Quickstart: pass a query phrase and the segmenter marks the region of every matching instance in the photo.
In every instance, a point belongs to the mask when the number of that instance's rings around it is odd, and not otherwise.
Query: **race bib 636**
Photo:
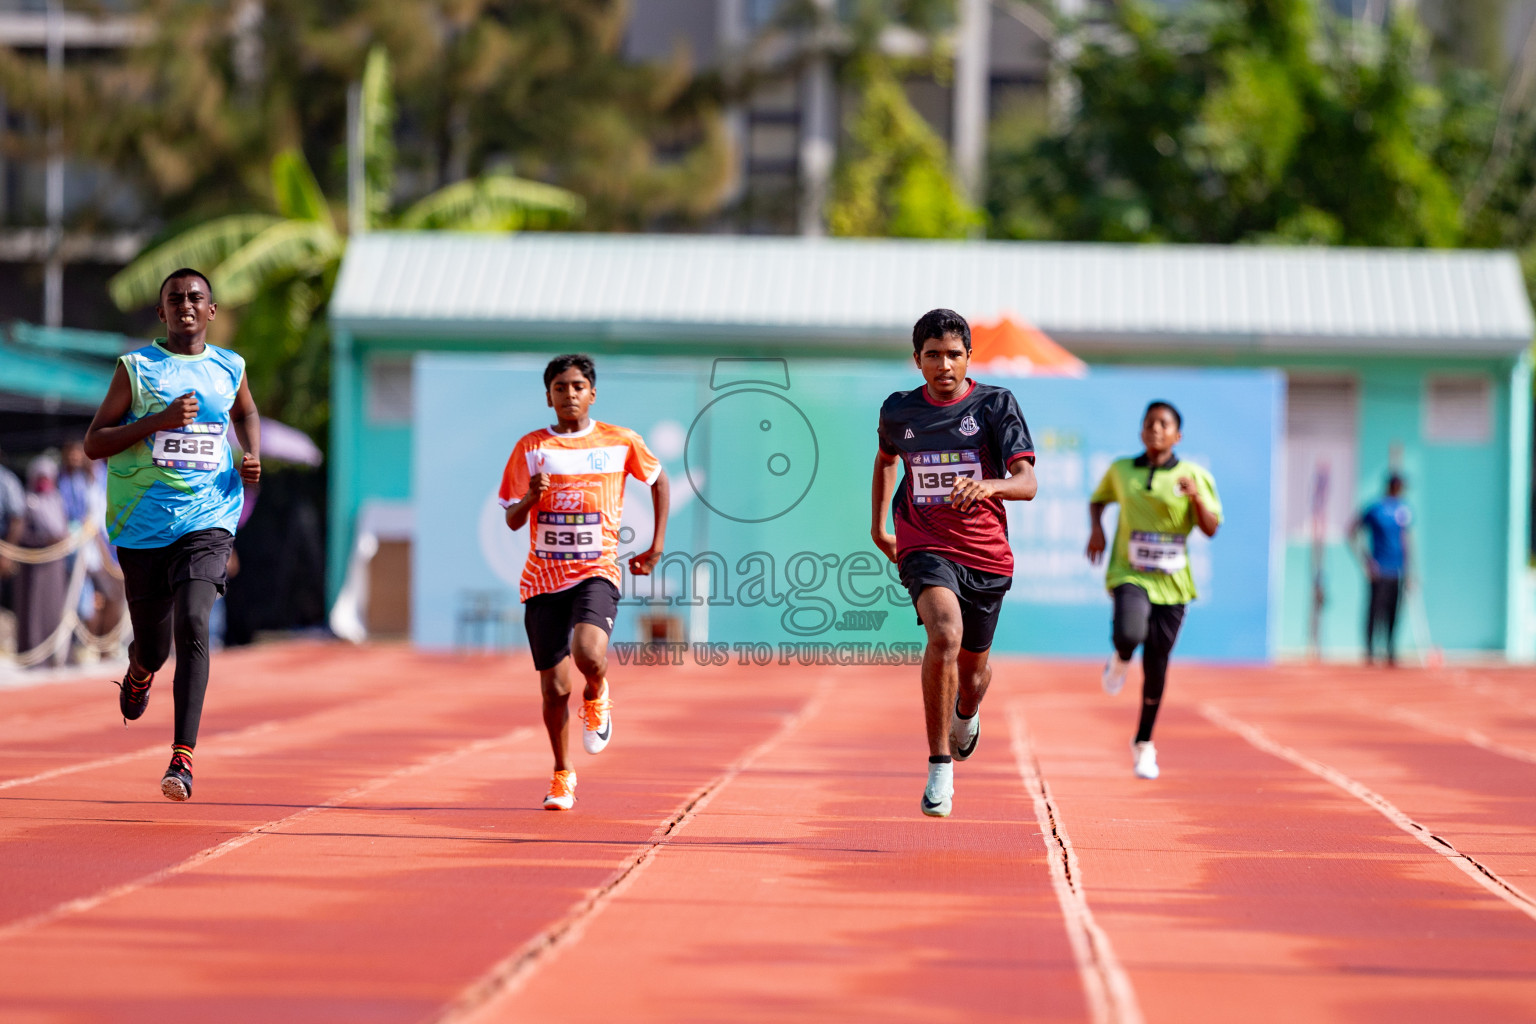
[[[593,560],[602,556],[602,513],[555,513],[537,512],[537,520],[533,540],[534,553],[540,557],[552,560]]]

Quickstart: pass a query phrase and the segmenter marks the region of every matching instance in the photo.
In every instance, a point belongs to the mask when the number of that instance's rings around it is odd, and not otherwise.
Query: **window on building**
[[[1352,378],[1291,377],[1288,387],[1286,430],[1286,535],[1291,541],[1314,540],[1319,532],[1326,542],[1345,538],[1355,513],[1358,434],[1358,387]]]
[[[1424,441],[1445,444],[1485,444],[1490,441],[1492,432],[1492,384],[1488,377],[1480,375],[1430,375],[1425,382],[1422,429]]]
[[[371,360],[368,365],[365,402],[367,419],[370,423],[380,425],[396,425],[409,423],[412,417],[413,395],[413,366],[409,357],[384,357]]]

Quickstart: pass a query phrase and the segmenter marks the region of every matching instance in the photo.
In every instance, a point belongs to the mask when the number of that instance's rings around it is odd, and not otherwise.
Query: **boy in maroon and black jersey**
[[[952,761],[968,759],[979,738],[978,710],[991,678],[988,655],[1004,595],[1012,583],[1013,564],[1003,500],[1031,500],[1037,492],[1033,446],[1025,420],[1011,391],[971,381],[966,375],[971,349],[970,327],[960,315],[944,308],[927,312],[913,328],[914,360],[926,380],[923,388],[892,394],[882,405],[872,487],[872,537],[879,548],[896,563],[928,636],[921,672],[927,736],[930,750],[928,780],[920,807],[929,816],[948,816],[953,794]],[[903,461],[908,471],[896,488],[896,464]],[[886,528],[888,506],[895,518],[895,535]]]

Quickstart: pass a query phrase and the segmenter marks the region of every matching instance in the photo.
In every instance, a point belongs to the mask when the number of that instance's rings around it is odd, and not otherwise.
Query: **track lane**
[[[833,669],[837,697],[737,777],[667,843],[644,873],[589,921],[579,942],[549,960],[475,1020],[640,1021],[1080,1021],[1089,1019],[1075,960],[1055,897],[1030,798],[1021,787],[1005,720],[999,715],[986,721],[976,756],[956,767],[955,811],[951,819],[926,819],[917,808],[927,770],[915,670]]]
[[[581,758],[578,810],[562,815],[537,809],[550,768],[541,728],[522,741],[472,750],[437,771],[408,773],[342,805],[294,815],[225,852],[0,943],[0,989],[24,1012],[55,1010],[72,1020],[164,1020],[166,1015],[221,1020],[420,1020],[435,1013],[505,956],[560,918],[629,859],[696,788],[769,734],[808,693],[797,681],[769,680],[732,687],[704,688],[705,678],[663,671],[615,673],[616,739],[599,759]],[[291,786],[298,760],[292,751],[224,766],[225,777],[268,792]],[[439,743],[441,720],[461,721],[458,711],[434,720],[432,707],[461,705],[484,719],[481,704],[456,685],[443,688],[405,728]],[[537,713],[530,669],[521,663],[497,696],[503,708]],[[177,956],[145,959],[142,950],[174,944]],[[78,976],[82,957],[93,965],[89,977]],[[339,763],[357,752],[330,750]]]
[[[1032,666],[1022,698],[1044,774],[1071,827],[1090,903],[1121,959],[1149,1022],[1425,1020],[1455,1004],[1461,1019],[1529,1020],[1536,1005],[1536,982],[1526,968],[1536,960],[1536,927],[1350,795],[1201,718],[1194,706],[1207,693],[1306,706],[1300,697],[1327,677],[1302,673],[1280,681],[1260,670],[1176,668],[1156,734],[1164,775],[1154,783],[1133,778],[1128,743],[1137,715],[1134,683],[1117,699],[1102,696],[1093,666]]]

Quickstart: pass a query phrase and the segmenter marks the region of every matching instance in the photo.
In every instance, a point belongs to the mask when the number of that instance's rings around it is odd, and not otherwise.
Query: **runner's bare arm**
[[[505,517],[508,527],[514,531],[520,529],[526,522],[530,512],[538,503],[543,494],[549,488],[550,476],[546,473],[538,473],[531,477],[528,492],[518,501],[507,507]]]
[[[260,449],[260,420],[256,405],[248,387],[248,379],[243,373],[230,413],[231,421],[243,451],[240,474],[246,484],[258,484],[261,474]]]
[[[189,392],[172,401],[165,410],[128,424],[119,422],[131,411],[132,393],[126,369],[120,362],[115,371],[106,396],[94,416],[83,443],[86,455],[93,460],[104,459],[123,451],[159,430],[181,427],[196,421],[200,406],[194,393]]]
[[[890,502],[896,485],[898,457],[877,449],[872,480],[871,496],[872,502],[871,536],[876,546],[890,561],[895,562],[897,553],[895,537],[886,526]]]
[[[1189,498],[1196,522],[1202,532],[1211,538],[1216,534],[1220,521],[1216,514],[1206,507],[1200,496],[1194,478],[1184,477],[1178,481],[1178,491]]]
[[[1102,522],[1102,514],[1108,503],[1104,502],[1090,502],[1089,509],[1091,531],[1086,550],[1086,554],[1091,564],[1097,564],[1102,560],[1107,544]]]
[[[953,506],[964,513],[968,511],[981,501],[993,496],[1003,500],[1024,501],[1032,500],[1038,492],[1038,484],[1033,465],[1028,457],[1018,456],[1008,467],[1010,475],[1007,479],[991,479],[979,480],[962,476],[957,480],[951,493]]]
[[[657,479],[651,486],[654,521],[653,542],[649,550],[633,557],[630,561],[630,572],[635,575],[649,575],[663,553],[665,534],[670,502],[670,484],[664,469],[658,471]]]

